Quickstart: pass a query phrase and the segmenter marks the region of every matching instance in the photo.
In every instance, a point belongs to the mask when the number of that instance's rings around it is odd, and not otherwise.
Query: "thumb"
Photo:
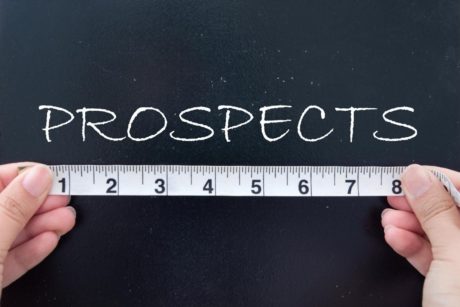
[[[445,251],[455,247],[451,246],[459,240],[460,234],[460,214],[452,198],[443,185],[427,168],[414,164],[407,168],[402,176],[402,187],[409,203],[433,247],[433,253],[437,250]]]
[[[52,174],[50,169],[44,165],[36,165],[26,170],[11,181],[8,185],[0,194],[0,264],[3,263],[12,244],[22,229],[38,209],[45,199],[51,187],[52,181]]]

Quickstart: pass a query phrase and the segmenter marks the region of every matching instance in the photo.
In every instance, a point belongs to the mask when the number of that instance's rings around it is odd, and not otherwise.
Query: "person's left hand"
[[[52,173],[47,166],[40,164],[25,162],[0,165],[0,290],[13,282],[39,263],[54,250],[61,236],[71,230],[75,224],[76,213],[73,207],[67,206],[70,198],[66,196],[48,196],[52,181]],[[19,167],[28,166],[23,171],[19,171]]]

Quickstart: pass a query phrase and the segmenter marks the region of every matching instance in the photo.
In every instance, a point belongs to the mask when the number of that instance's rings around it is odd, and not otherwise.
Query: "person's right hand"
[[[399,254],[404,257],[422,274],[426,276],[423,293],[423,306],[449,306],[456,307],[460,306],[460,213],[452,198],[441,183],[428,169],[436,169],[449,177],[458,189],[460,185],[460,173],[448,169],[432,167],[423,167],[419,165],[410,165],[402,176],[402,187],[406,197],[388,197],[388,201],[393,209],[385,209],[382,213],[382,223],[384,230],[386,242]]]

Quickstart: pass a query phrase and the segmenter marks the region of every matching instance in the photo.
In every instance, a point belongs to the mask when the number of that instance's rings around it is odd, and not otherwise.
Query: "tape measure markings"
[[[402,195],[401,183],[399,178],[406,167],[400,166],[383,167],[379,166],[202,166],[180,165],[56,165],[51,167],[55,176],[51,193],[55,195],[98,195],[115,196],[130,195],[171,196],[255,196],[259,197],[270,196],[299,197],[332,196],[375,196]],[[460,203],[460,195],[450,180],[444,175],[438,172],[433,172],[440,179],[457,202]]]

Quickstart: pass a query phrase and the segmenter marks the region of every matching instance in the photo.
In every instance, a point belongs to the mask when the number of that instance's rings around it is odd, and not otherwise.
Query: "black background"
[[[406,165],[414,162],[460,169],[459,155],[460,15],[459,1],[378,1],[302,0],[108,1],[38,1],[0,0],[0,163],[29,160],[52,164],[165,164],[328,165]],[[385,198],[315,198],[311,199],[235,198],[74,197],[72,202],[78,213],[76,229],[63,238],[58,249],[34,270],[5,290],[2,306],[414,306],[419,306],[423,278],[384,244],[379,212],[386,206]],[[52,143],[47,143],[44,135],[45,113],[38,110],[38,105],[56,105],[74,111],[83,107],[104,107],[117,113],[118,119],[102,130],[113,137],[126,135],[127,120],[138,106],[160,107],[168,117],[169,126],[166,132],[149,142],[108,142],[89,129],[86,142],[81,141],[81,116],[67,126],[51,133]],[[216,136],[206,141],[188,144],[169,139],[171,129],[184,136],[200,136],[203,130],[186,126],[177,120],[177,112],[198,105],[211,107],[212,113],[195,117],[216,129]],[[269,144],[261,137],[259,107],[286,103],[294,108],[274,113],[273,117],[294,119],[282,127],[292,129],[283,140]],[[334,133],[321,143],[305,143],[296,134],[296,121],[304,108],[314,103],[326,110],[326,120],[306,122],[305,131],[320,133],[334,127]],[[396,106],[413,106],[415,113],[403,112],[393,117],[417,127],[419,135],[411,141],[391,143],[376,141],[371,134],[376,130],[391,137],[409,135],[410,131],[383,123],[382,112]],[[221,131],[225,117],[216,107],[224,103],[246,108],[256,116],[252,123],[231,133],[232,143],[226,143]],[[348,141],[349,114],[334,112],[335,107],[378,107],[378,111],[357,114],[354,143]],[[145,120],[141,126],[151,132],[159,122]]]

